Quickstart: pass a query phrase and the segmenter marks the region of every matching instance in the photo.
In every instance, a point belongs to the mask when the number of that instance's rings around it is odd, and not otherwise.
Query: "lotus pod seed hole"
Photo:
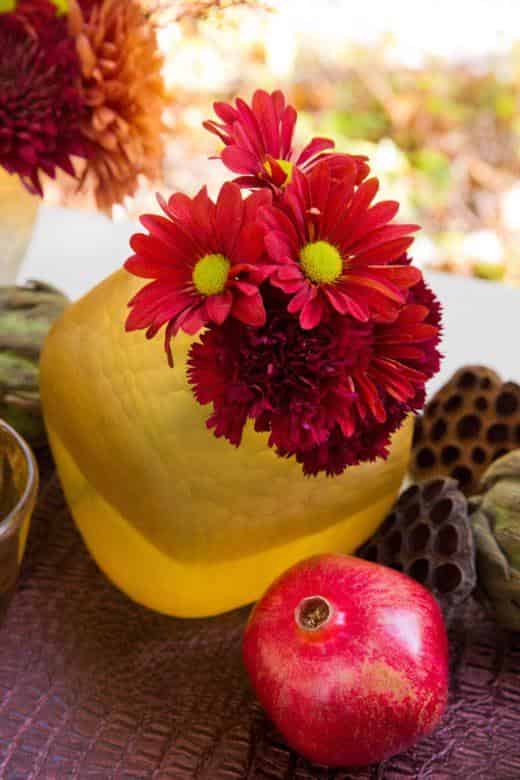
[[[436,502],[431,511],[430,516],[431,522],[435,525],[440,525],[446,520],[447,520],[451,513],[453,508],[453,503],[451,498],[447,497],[440,500],[441,501]]]
[[[451,472],[452,477],[459,482],[461,488],[464,488],[470,484],[473,478],[473,474],[471,470],[468,466],[464,465],[459,465],[454,468]]]
[[[509,416],[517,412],[519,404],[518,398],[513,391],[504,391],[496,398],[496,410],[499,415],[504,416]]]
[[[444,465],[450,465],[457,461],[460,455],[460,449],[453,445],[448,445],[442,449],[441,454],[441,460]]]
[[[434,466],[436,460],[435,455],[433,451],[427,447],[425,447],[419,451],[416,457],[416,463],[419,468],[424,469],[428,469]]]
[[[466,389],[470,389],[474,387],[477,381],[477,377],[475,375],[472,371],[465,371],[460,377],[458,384],[459,387]]]
[[[426,408],[425,414],[429,417],[434,417],[436,414],[438,410],[439,406],[439,402],[437,401],[431,401]]]
[[[434,587],[438,589],[441,593],[448,593],[454,591],[459,585],[462,579],[462,575],[458,567],[452,563],[446,563],[437,568],[434,574]]]
[[[418,497],[420,491],[418,485],[412,485],[403,492],[399,498],[399,505],[403,506],[409,503],[414,500]]]
[[[445,435],[447,430],[447,426],[446,422],[442,419],[438,419],[434,424],[430,432],[430,436],[433,442],[437,442],[441,440]]]
[[[475,447],[472,452],[471,457],[473,462],[480,465],[485,462],[487,456],[486,452],[483,448],[479,447]]]
[[[488,408],[488,402],[486,398],[482,396],[480,396],[475,399],[474,405],[477,410],[482,411],[482,412],[487,410]]]
[[[423,489],[423,497],[426,502],[431,502],[437,498],[441,493],[443,489],[444,485],[444,481],[441,479],[434,479],[424,484]]]
[[[508,437],[509,433],[508,426],[502,423],[496,423],[491,425],[487,433],[487,438],[490,443],[496,443],[506,441]]]
[[[421,509],[419,503],[413,503],[408,506],[404,513],[403,520],[405,526],[409,526],[413,523],[419,518]]]
[[[427,559],[419,558],[413,562],[413,563],[410,567],[408,572],[410,576],[423,584],[428,580],[429,572],[429,563]]]
[[[439,533],[436,544],[436,548],[437,552],[443,555],[454,555],[458,549],[458,533],[457,528],[453,525],[449,524],[442,528]]]
[[[478,416],[472,414],[462,417],[457,426],[457,433],[461,439],[468,439],[477,437],[481,429],[481,422]]]
[[[328,600],[319,595],[304,598],[298,605],[295,610],[295,619],[298,626],[305,631],[316,631],[323,627],[330,619],[332,614],[332,608]]]
[[[423,552],[426,548],[428,544],[430,536],[430,531],[427,525],[423,523],[421,523],[415,527],[410,535],[409,543],[412,553],[418,553]]]
[[[449,413],[458,411],[462,405],[463,400],[462,395],[456,394],[452,396],[445,402],[443,407],[445,412]]]

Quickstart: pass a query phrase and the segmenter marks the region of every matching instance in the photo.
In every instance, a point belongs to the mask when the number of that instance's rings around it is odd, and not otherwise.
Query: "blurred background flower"
[[[282,89],[300,113],[296,143],[302,146],[312,135],[333,137],[339,151],[369,155],[372,168],[382,181],[382,197],[401,201],[400,219],[421,224],[414,255],[420,265],[520,286],[520,6],[510,0],[463,0],[411,5],[409,0],[395,0],[390,7],[382,0],[353,4],[343,0],[144,0],[80,0],[86,19],[92,6],[109,7],[115,19],[123,6],[142,6],[147,22],[156,32],[163,63],[165,146],[161,160],[159,82],[153,68],[152,88],[141,59],[113,58],[114,30],[108,31],[106,42],[111,55],[93,47],[81,58],[95,56],[99,106],[92,114],[89,131],[102,154],[99,162],[88,162],[92,181],[97,182],[97,204],[110,212],[112,202],[121,203],[111,213],[118,220],[155,208],[155,192],[184,191],[192,196],[205,180],[213,197],[228,174],[222,164],[207,157],[221,153],[221,143],[202,129],[203,120],[213,117],[212,102],[232,100],[238,93],[249,99],[255,88]],[[62,175],[57,182],[44,183],[47,202],[92,206],[92,187],[70,200],[76,181],[64,188]],[[119,86],[140,74],[127,96],[137,97],[139,118],[109,100],[112,72],[130,74],[119,79]],[[139,127],[141,136],[128,142],[122,135]]]
[[[170,2],[148,1],[159,27],[159,43],[165,57],[164,76],[171,99],[165,116],[168,132],[164,170],[164,190],[181,189],[193,194],[202,180],[210,180],[213,194],[227,174],[221,165],[206,158],[221,149],[201,129],[202,120],[212,116],[211,103],[241,94],[248,98],[256,87],[283,89],[300,113],[299,130],[301,144],[311,135],[332,136],[339,150],[369,155],[373,170],[382,178],[383,195],[402,202],[400,217],[423,225],[416,244],[416,259],[425,266],[520,285],[520,6],[508,0],[463,0],[411,7],[408,0],[395,0],[390,7],[382,0],[368,0],[354,5],[347,0],[242,2]],[[143,186],[130,210],[136,213],[153,204],[153,190]]]

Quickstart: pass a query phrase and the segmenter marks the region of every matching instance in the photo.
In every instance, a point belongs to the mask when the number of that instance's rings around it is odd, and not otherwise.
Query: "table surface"
[[[132,603],[101,574],[74,527],[55,477],[45,486],[36,511],[18,586],[0,634],[0,777],[4,780],[67,780],[74,778],[104,780],[470,780],[518,780],[520,776],[520,635],[503,635],[472,599],[451,616],[450,631],[451,669],[450,704],[438,730],[411,750],[380,765],[358,770],[329,770],[310,764],[288,749],[255,700],[241,662],[240,643],[249,609],[240,609],[212,619],[180,620],[161,616]]]
[[[451,678],[450,705],[439,729],[413,749],[381,765],[359,770],[328,770],[310,764],[289,750],[257,704],[240,661],[240,640],[249,609],[241,609],[213,619],[184,621],[163,617],[134,604],[109,583],[88,554],[68,512],[48,454],[41,460],[44,479],[18,586],[0,634],[0,778],[11,780],[94,778],[104,780],[154,779],[163,780],[400,780],[415,778],[422,780],[520,780],[520,636],[504,635],[471,599],[450,618]],[[447,308],[444,377],[465,361],[492,364],[506,376],[520,380],[520,360],[516,346],[519,318],[519,293],[501,287],[431,274],[428,278]],[[76,298],[123,261],[132,224],[111,225],[102,218],[43,208],[37,233],[22,275],[53,281]]]

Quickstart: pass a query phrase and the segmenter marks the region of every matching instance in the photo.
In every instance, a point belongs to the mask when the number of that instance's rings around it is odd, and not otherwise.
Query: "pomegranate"
[[[448,688],[448,663],[447,640],[441,611],[433,596],[417,582],[391,569],[349,556],[326,554],[308,559],[292,567],[274,582],[253,610],[245,632],[243,647],[244,662],[259,700],[290,746],[312,761],[331,766],[365,765],[382,760],[407,748],[435,728],[445,708]]]

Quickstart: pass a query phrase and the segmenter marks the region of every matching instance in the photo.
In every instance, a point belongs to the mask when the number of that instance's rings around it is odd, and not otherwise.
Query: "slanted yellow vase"
[[[212,435],[205,423],[210,409],[196,403],[186,379],[186,358],[192,338],[180,334],[174,345],[175,368],[168,369],[160,338],[147,343],[142,333],[125,333],[126,304],[143,282],[119,270],[67,310],[51,331],[43,351],[41,370],[41,395],[50,439],[69,506],[90,551],[106,575],[134,600],[163,613],[185,617],[213,615],[256,600],[276,576],[300,558],[326,551],[352,552],[374,532],[393,502],[408,464],[412,425],[411,419],[394,436],[389,459],[347,469],[341,477],[305,477],[294,459],[280,459],[267,445],[267,436],[247,427],[239,449]]]

